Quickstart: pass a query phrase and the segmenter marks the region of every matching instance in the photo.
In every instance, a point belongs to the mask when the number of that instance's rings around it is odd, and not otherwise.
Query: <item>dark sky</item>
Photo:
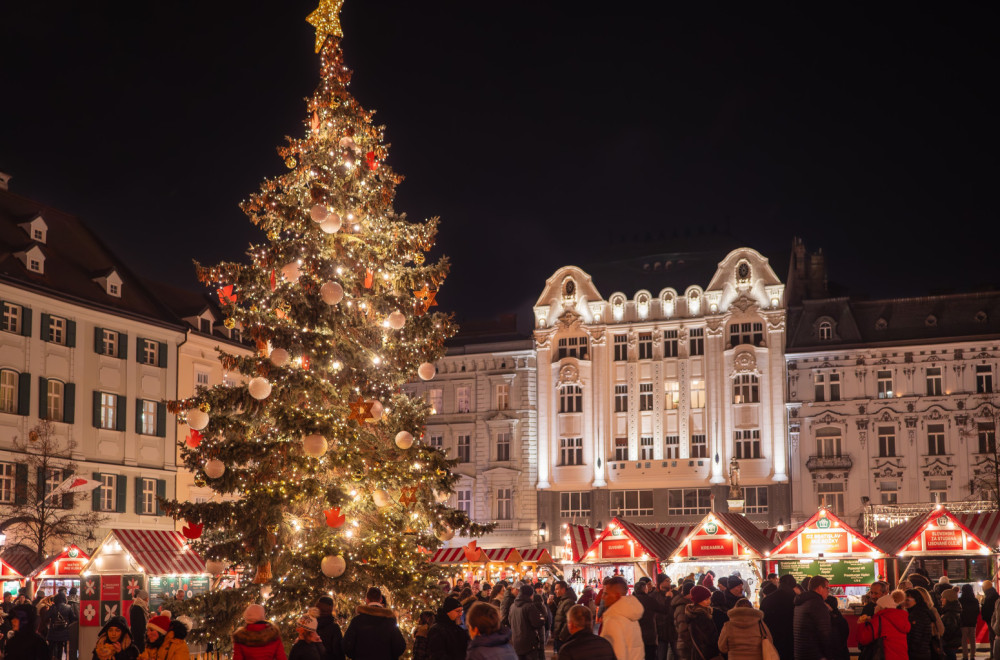
[[[909,7],[889,14],[803,2],[768,14],[757,6],[734,9],[650,9],[691,3],[439,2],[347,0],[343,14],[346,60],[355,71],[352,93],[386,125],[392,166],[406,177],[394,205],[412,218],[442,216],[439,250],[453,258],[453,272],[438,298],[444,308],[479,318],[513,310],[537,298],[546,277],[560,265],[616,258],[640,250],[684,250],[688,234],[726,234],[784,265],[794,235],[826,253],[832,279],[869,296],[912,295],[997,285],[997,114],[993,17],[969,6]],[[236,206],[264,177],[285,171],[274,149],[286,135],[303,133],[304,101],[318,81],[312,29],[303,19],[316,5],[304,0],[118,3],[16,2],[0,18],[0,170],[13,174],[12,190],[79,215],[141,274],[195,287],[190,260],[237,259],[258,235]]]

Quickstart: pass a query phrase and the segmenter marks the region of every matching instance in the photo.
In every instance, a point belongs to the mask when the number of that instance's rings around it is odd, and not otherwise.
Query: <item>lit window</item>
[[[116,496],[117,476],[110,474],[101,474],[101,484],[99,487],[99,504],[100,510],[108,512],[116,510]]]
[[[119,357],[118,347],[119,345],[119,333],[111,330],[103,329],[102,332],[102,354],[112,357]]]
[[[49,342],[62,345],[66,345],[66,333],[67,321],[63,318],[53,316],[49,316],[48,339]]]
[[[116,428],[117,406],[117,396],[114,394],[101,392],[100,395],[100,428],[113,430]]]
[[[0,412],[18,414],[19,392],[19,374],[14,371],[5,369],[0,371]]]
[[[438,414],[442,412],[443,408],[443,389],[430,389],[428,392],[428,402],[432,409],[431,414]]]
[[[143,363],[148,365],[159,366],[158,363],[159,347],[158,342],[146,339],[145,338],[143,346]]]
[[[877,398],[881,399],[892,398],[893,396],[893,381],[892,372],[888,370],[879,370],[877,373]]]
[[[3,325],[2,329],[7,332],[18,334],[21,332],[22,307],[18,305],[14,305],[10,303],[3,302],[3,317],[2,321]]]
[[[496,386],[496,402],[497,404],[496,409],[501,411],[510,409],[510,385],[506,383],[501,383]]]
[[[56,422],[61,422],[64,418],[64,391],[65,387],[63,383],[57,380],[47,380],[46,385],[46,405],[47,419]]]
[[[156,515],[156,480],[152,479],[142,478],[142,489],[141,498],[142,508],[141,515]]]
[[[610,515],[617,517],[632,516],[651,516],[653,512],[653,490],[621,490],[610,492]]]
[[[706,403],[706,388],[705,381],[701,380],[692,380],[690,385],[691,407],[693,409],[701,409],[705,407]]]
[[[0,462],[0,502],[6,503],[10,503],[14,502],[16,478],[16,467],[14,463]]]
[[[155,401],[145,400],[142,401],[141,416],[141,424],[142,434],[147,435],[156,435],[157,431],[156,425],[157,409],[157,405]]]
[[[583,464],[583,453],[582,438],[560,438],[560,465],[569,466]]]
[[[47,496],[57,488],[64,481],[63,471],[59,469],[46,469],[45,478],[43,486],[43,496]],[[52,498],[48,501],[57,506],[62,506],[62,497]]]
[[[664,408],[667,410],[673,410],[677,408],[679,404],[680,389],[678,381],[665,381],[664,385],[665,387]]]
[[[461,413],[466,413],[470,412],[471,406],[471,389],[467,386],[460,386],[456,388],[456,412]]]

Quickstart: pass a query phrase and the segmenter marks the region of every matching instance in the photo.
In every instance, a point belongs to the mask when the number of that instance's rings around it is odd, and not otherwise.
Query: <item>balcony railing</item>
[[[811,471],[836,469],[843,470],[850,470],[853,465],[852,459],[849,455],[833,456],[823,456],[813,455],[808,458],[806,462],[807,469]]]

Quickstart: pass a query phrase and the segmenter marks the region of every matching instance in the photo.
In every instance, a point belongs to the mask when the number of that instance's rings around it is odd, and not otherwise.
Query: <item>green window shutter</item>
[[[95,390],[93,393],[93,412],[92,423],[95,428],[101,428],[101,392]]]
[[[66,343],[67,347],[75,347],[76,333],[76,323],[73,321],[66,320]]]
[[[162,368],[166,368],[168,364],[168,351],[166,342],[158,342],[158,357],[157,366]]]
[[[136,360],[139,364],[144,363],[144,338],[141,337],[137,337],[136,342]]]
[[[22,320],[21,335],[25,336],[30,338],[32,333],[32,310],[24,305],[22,308]]]
[[[142,434],[143,430],[142,425],[143,400],[136,398],[136,409],[135,432],[138,434]]]
[[[47,419],[47,379],[44,377],[38,377],[39,404],[38,408],[39,412],[38,415],[40,420],[44,420]]]
[[[39,466],[36,470],[37,483],[36,490],[36,496],[38,501],[42,501],[43,497],[45,496],[46,470]]]
[[[134,491],[135,495],[135,513],[140,516],[143,512],[143,489],[142,491],[143,484],[143,480],[141,477],[137,477],[135,481]]]
[[[118,346],[118,356],[120,359],[127,360],[128,342],[128,335],[125,333],[119,333],[118,338],[119,345]]]
[[[75,421],[75,384],[71,383],[65,383],[64,387],[63,410],[63,421],[68,424],[73,424]]]
[[[159,516],[163,516],[164,512],[161,507],[159,499],[166,499],[166,480],[156,480],[156,494],[158,499],[156,503],[156,514]]]
[[[30,389],[31,377],[29,373],[19,373],[18,394],[18,415],[26,416],[30,414]]]
[[[127,411],[126,410],[127,398],[122,395],[116,395],[117,399],[116,404],[116,415],[115,430],[120,431],[125,431],[126,429]]]
[[[92,492],[92,511],[100,511],[100,500],[101,486],[97,486]],[[92,475],[93,480],[100,482],[102,481],[102,475],[98,472],[94,472]]]
[[[104,354],[103,345],[103,328],[95,327],[94,330],[94,349],[97,354]]]
[[[126,513],[126,508],[127,476],[123,475],[118,475],[116,478],[116,513]]]
[[[66,493],[61,496],[61,508],[73,510],[74,506],[74,493]]]
[[[15,467],[15,483],[14,504],[24,504],[27,502],[28,482],[28,465],[23,463],[18,463]]]
[[[166,412],[166,407],[165,403],[161,401],[156,403],[156,436],[166,438],[166,427],[167,423]]]
[[[46,313],[41,313],[40,318],[40,339],[45,342],[51,341],[50,330],[50,316]]]

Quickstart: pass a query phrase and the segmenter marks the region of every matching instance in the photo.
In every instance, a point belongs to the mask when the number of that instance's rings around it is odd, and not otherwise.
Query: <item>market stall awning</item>
[[[517,549],[510,547],[503,547],[501,548],[484,548],[482,549],[487,561],[493,563],[516,564],[520,563],[522,559],[521,555]]]
[[[759,559],[765,557],[774,547],[774,543],[765,536],[754,524],[740,513],[710,513],[685,537],[670,558],[676,561],[687,559]]]
[[[780,544],[782,540],[788,532],[786,531],[780,531],[776,528],[766,528],[759,531],[776,546]]]
[[[549,552],[544,548],[536,548],[534,549],[519,549],[518,551],[522,558],[522,562],[526,563],[545,564],[555,564]]]
[[[581,561],[588,550],[593,544],[599,534],[595,528],[579,525],[568,525],[568,535],[572,561],[577,564]]]
[[[186,539],[180,532],[172,530],[117,529],[111,531],[101,544],[85,567],[84,571],[108,572],[108,564],[101,561],[103,556],[107,555],[109,564],[112,557],[120,556],[124,550],[126,561],[114,560],[112,572],[131,572],[132,568],[126,564],[133,565],[146,574],[157,576],[206,574],[205,562],[197,552],[186,543]]]
[[[7,567],[3,569],[3,575],[8,575],[7,570],[13,570],[13,577],[20,578],[29,574],[35,567],[39,565],[39,561],[36,552],[25,545],[19,544],[15,544],[5,548],[0,556],[0,560]]]
[[[687,525],[663,526],[654,528],[657,532],[673,538],[679,542],[686,538],[697,526],[689,524]]]
[[[17,571],[12,566],[2,559],[0,559],[0,577],[4,580],[16,580],[23,579],[24,576]]]
[[[34,580],[67,577],[79,577],[84,567],[90,558],[84,551],[77,546],[72,544],[58,554],[48,557],[27,576]]]
[[[992,548],[996,548],[1000,547],[1000,512],[995,511],[991,512],[959,514],[954,514],[959,523],[963,525],[974,535]]]
[[[604,563],[610,561],[635,561],[664,560],[676,550],[678,543],[676,539],[661,533],[654,528],[644,527],[615,517],[587,551],[583,559],[583,563]]]
[[[432,563],[443,564],[465,564],[470,563],[467,558],[464,547],[456,547],[452,548],[442,548],[438,550],[427,560]],[[486,561],[486,551],[484,550],[480,561],[475,563],[482,563]]]
[[[996,521],[989,518],[999,515],[995,513],[981,514],[965,514],[965,522],[942,506],[916,516],[883,532],[873,541],[888,554],[902,556],[913,554],[990,554],[991,550],[996,544]],[[993,538],[992,543],[969,528],[969,522],[982,533]]]
[[[835,558],[862,555],[873,558],[880,557],[884,554],[877,546],[852,527],[844,522],[832,512],[820,507],[818,512],[781,542],[768,556],[778,559],[786,557]]]

